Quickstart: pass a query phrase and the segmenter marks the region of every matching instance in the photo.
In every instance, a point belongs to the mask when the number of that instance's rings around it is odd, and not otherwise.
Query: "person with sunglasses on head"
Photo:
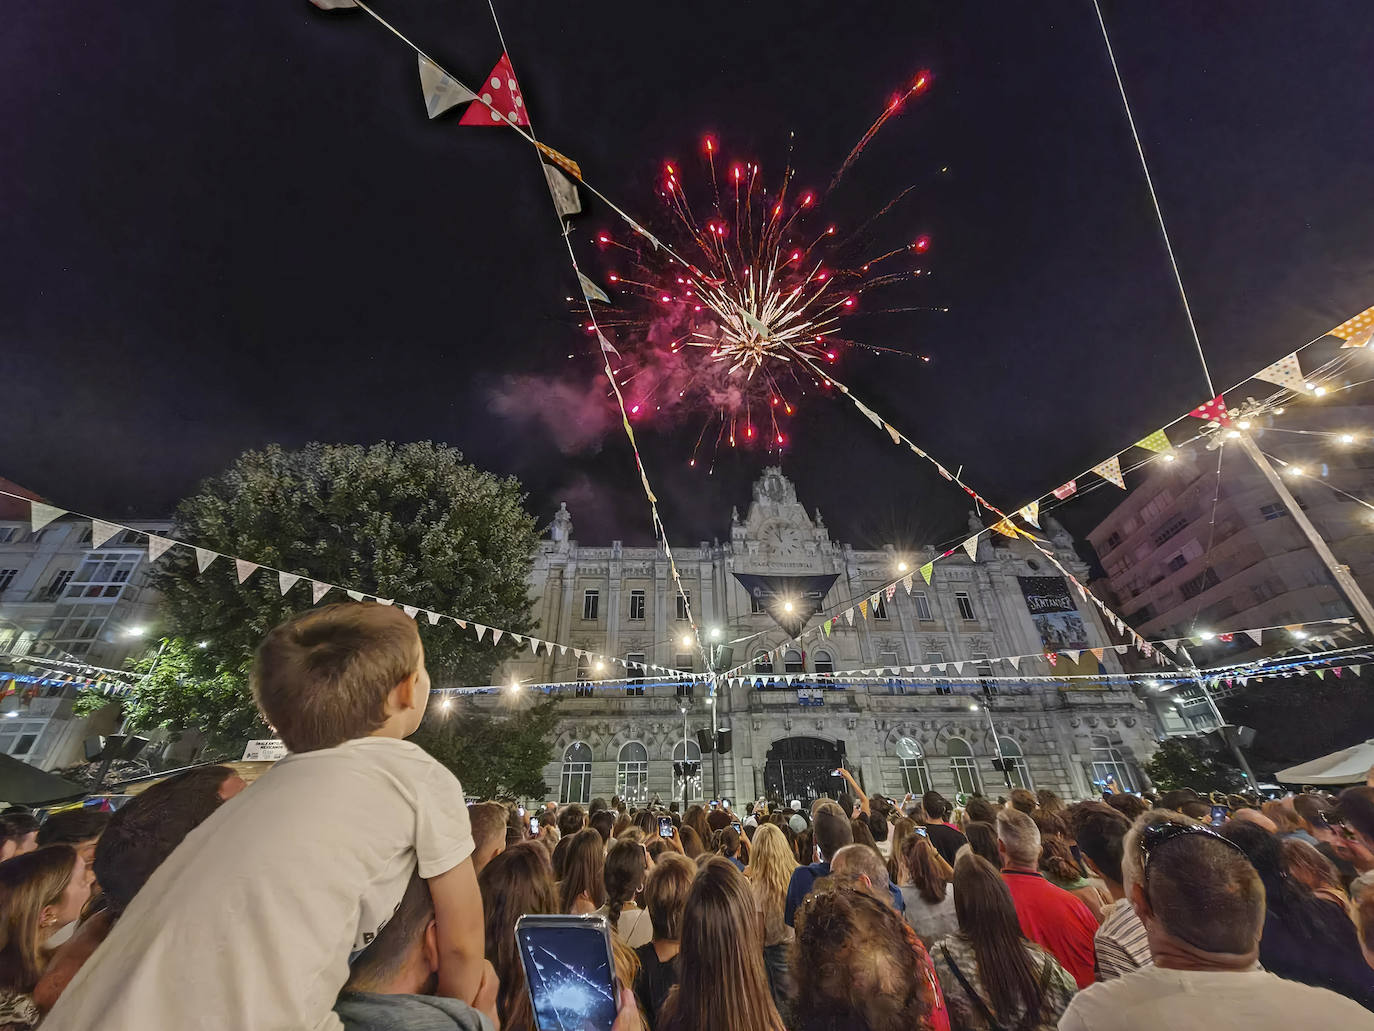
[[[1126,893],[1147,931],[1153,965],[1089,987],[1074,997],[1059,1024],[1059,1031],[1291,1031],[1296,1028],[1374,1029],[1374,1014],[1336,993],[1286,980],[1260,968],[1258,958],[1265,913],[1265,890],[1259,875],[1239,846],[1199,823],[1174,812],[1150,810],[1136,821],[1123,844],[1123,873]]]

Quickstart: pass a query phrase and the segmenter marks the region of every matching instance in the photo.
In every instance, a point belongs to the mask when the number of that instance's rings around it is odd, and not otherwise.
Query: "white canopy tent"
[[[1363,784],[1374,762],[1374,739],[1361,743],[1277,772],[1274,777],[1278,782],[1288,784],[1341,785]]]

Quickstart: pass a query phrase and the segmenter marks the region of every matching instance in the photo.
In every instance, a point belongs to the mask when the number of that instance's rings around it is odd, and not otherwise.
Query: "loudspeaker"
[[[712,733],[709,729],[704,728],[697,730],[696,735],[700,751],[703,755],[710,753],[714,750],[714,743],[712,739]]]
[[[1236,739],[1239,745],[1244,748],[1250,748],[1256,738],[1256,732],[1253,728],[1242,726],[1237,726],[1235,730]]]
[[[721,728],[717,734],[717,751],[722,755],[729,753],[731,749],[732,737],[732,732],[730,728]]]
[[[733,664],[733,647],[729,645],[719,645],[714,648],[715,655],[713,669],[717,671],[729,670]]]

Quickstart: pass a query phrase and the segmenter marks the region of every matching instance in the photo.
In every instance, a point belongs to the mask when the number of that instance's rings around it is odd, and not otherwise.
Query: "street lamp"
[[[147,627],[139,625],[126,628],[124,631],[125,636],[138,637],[143,637],[147,632]]]

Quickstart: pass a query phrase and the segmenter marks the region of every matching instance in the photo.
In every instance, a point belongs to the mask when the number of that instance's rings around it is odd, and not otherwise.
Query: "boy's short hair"
[[[423,653],[415,622],[398,609],[372,602],[331,604],[299,615],[272,629],[257,650],[250,679],[255,703],[292,753],[326,749],[370,734],[386,722],[386,702],[391,690],[419,669]]]

